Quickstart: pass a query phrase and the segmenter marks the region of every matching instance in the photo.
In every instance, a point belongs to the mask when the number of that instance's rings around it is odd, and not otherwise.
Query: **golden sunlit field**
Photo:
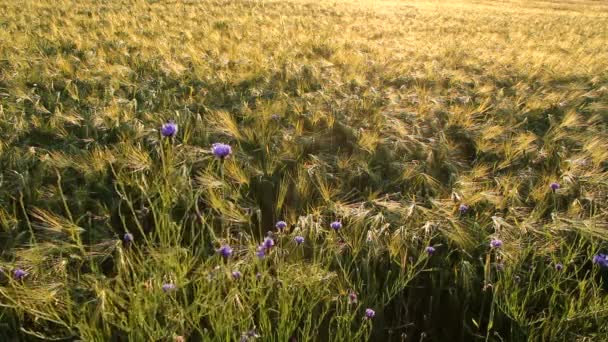
[[[607,341],[608,335],[608,1],[478,1],[138,0],[0,0],[0,341],[8,341],[494,341]]]

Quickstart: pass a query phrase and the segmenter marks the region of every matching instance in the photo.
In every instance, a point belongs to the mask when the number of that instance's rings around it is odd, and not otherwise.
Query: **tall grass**
[[[95,341],[382,341],[602,341],[608,339],[607,270],[592,262],[595,255],[607,251],[608,63],[608,5],[594,1],[334,1],[330,2],[229,0],[191,1],[0,0],[0,309],[0,339],[4,341],[72,340]],[[230,144],[233,154],[225,160],[212,155],[213,143]],[[162,137],[159,127],[170,119],[179,126],[175,137]],[[260,259],[258,249],[266,238],[275,242]],[[217,250],[230,245],[233,254],[225,258]],[[283,231],[274,226],[280,219],[288,223]],[[340,230],[330,228],[334,220],[343,223]],[[28,273],[23,277],[14,276],[18,268]],[[491,248],[493,238],[504,243]]]

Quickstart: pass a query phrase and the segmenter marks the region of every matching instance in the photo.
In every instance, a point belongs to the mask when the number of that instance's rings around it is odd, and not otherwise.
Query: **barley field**
[[[608,341],[608,2],[588,0],[402,0],[166,0],[0,0],[0,341],[419,341]]]

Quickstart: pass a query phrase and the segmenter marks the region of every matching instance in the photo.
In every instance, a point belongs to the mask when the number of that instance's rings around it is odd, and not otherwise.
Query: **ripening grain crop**
[[[494,341],[607,341],[608,333],[608,2],[587,0],[451,0],[353,0],[331,1],[293,0],[55,0],[0,0],[0,341],[8,341]]]

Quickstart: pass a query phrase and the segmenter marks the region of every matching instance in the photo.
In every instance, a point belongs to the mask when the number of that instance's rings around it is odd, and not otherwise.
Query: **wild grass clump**
[[[75,340],[92,341],[400,341],[607,341],[608,214],[608,5],[593,1],[524,2],[462,1],[345,1],[325,3],[303,0],[273,1],[71,1],[0,1],[0,319],[1,341]]]

